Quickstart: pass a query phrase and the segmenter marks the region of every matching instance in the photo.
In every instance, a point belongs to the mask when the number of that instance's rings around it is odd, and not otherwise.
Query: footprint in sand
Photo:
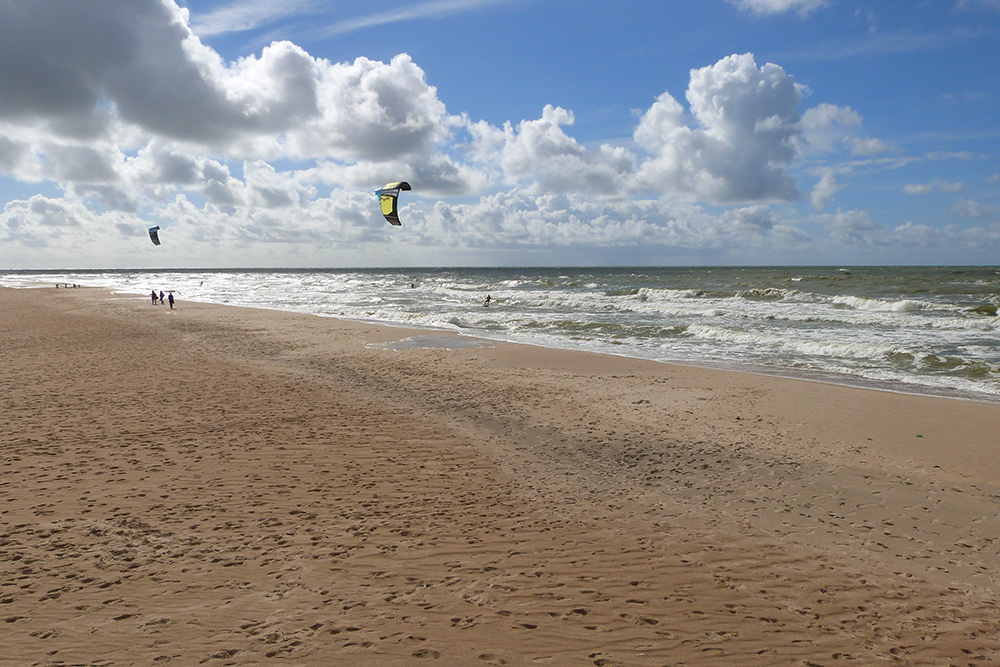
[[[412,656],[419,659],[439,659],[441,656],[440,652],[433,649],[429,649],[425,648],[414,652]]]

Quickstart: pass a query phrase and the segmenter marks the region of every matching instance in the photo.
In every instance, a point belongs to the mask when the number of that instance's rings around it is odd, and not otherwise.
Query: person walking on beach
[[[164,292],[161,290],[159,294],[159,303],[161,306],[164,302]]]
[[[156,305],[157,303],[157,296],[155,291],[154,289],[151,293],[152,305]]]
[[[174,305],[174,297],[172,292],[168,292],[168,300],[171,311],[172,310]]]

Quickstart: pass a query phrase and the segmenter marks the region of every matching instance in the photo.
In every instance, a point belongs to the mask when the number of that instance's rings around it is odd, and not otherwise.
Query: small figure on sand
[[[161,290],[159,293],[159,303],[161,306],[164,302],[164,292]]]
[[[157,296],[155,291],[154,289],[151,293],[152,305],[156,305],[157,303]]]
[[[168,293],[168,302],[171,310],[173,309],[174,303],[174,297],[172,291]]]
[[[490,304],[492,299],[491,300],[491,295],[488,294],[484,300],[483,305],[485,307],[489,307]]]

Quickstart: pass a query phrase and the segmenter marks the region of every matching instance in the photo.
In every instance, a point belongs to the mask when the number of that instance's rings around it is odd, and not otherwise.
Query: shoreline
[[[614,345],[606,344],[600,349],[555,344],[529,340],[517,340],[513,338],[491,337],[488,331],[468,332],[459,328],[420,326],[399,322],[354,318],[295,310],[207,301],[190,300],[186,303],[196,303],[208,306],[247,308],[334,319],[372,326],[447,333],[467,338],[487,340],[497,344],[525,345],[547,349],[618,357],[667,365],[762,376],[797,381],[810,382],[908,395],[1000,405],[1000,396],[983,391],[974,391],[891,380],[878,380],[850,373],[758,365],[750,363],[724,362],[707,362],[689,359],[661,359],[636,353],[628,354],[614,350]],[[91,289],[104,290],[112,294],[130,294],[142,298],[146,292],[131,292],[126,289],[79,285]],[[15,289],[49,287],[47,282],[10,288]]]
[[[0,628],[23,663],[105,659],[109,663],[239,664],[277,656],[298,664],[413,664],[711,664],[723,658],[745,664],[866,664],[993,663],[1000,657],[1000,491],[999,406],[507,343],[486,346],[390,348],[426,331],[267,310],[181,302],[172,310],[96,288],[42,291],[0,288],[5,386],[0,517]]]
[[[829,267],[715,268],[700,269],[660,267],[638,272],[626,267],[573,271],[557,269],[417,269],[413,274],[395,269],[219,272],[217,279],[200,270],[132,273],[112,270],[89,276],[94,281],[146,293],[148,279],[181,290],[182,296],[251,307],[267,303],[282,308],[365,321],[373,318],[395,326],[439,326],[496,339],[677,363],[783,376],[988,402],[1000,402],[995,333],[999,320],[990,317],[994,295],[985,291],[996,275],[977,267],[870,267],[847,279]],[[475,308],[484,294],[496,291],[498,309]],[[940,281],[940,289],[923,290],[928,280]],[[68,273],[67,280],[89,277]]]

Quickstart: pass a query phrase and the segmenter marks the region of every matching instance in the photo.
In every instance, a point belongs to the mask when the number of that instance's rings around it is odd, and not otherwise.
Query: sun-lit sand
[[[94,288],[0,290],[0,665],[294,664],[299,665],[994,665],[1000,663],[1000,407],[514,345],[449,343],[452,334],[379,327],[310,316],[178,302],[176,310]]]

